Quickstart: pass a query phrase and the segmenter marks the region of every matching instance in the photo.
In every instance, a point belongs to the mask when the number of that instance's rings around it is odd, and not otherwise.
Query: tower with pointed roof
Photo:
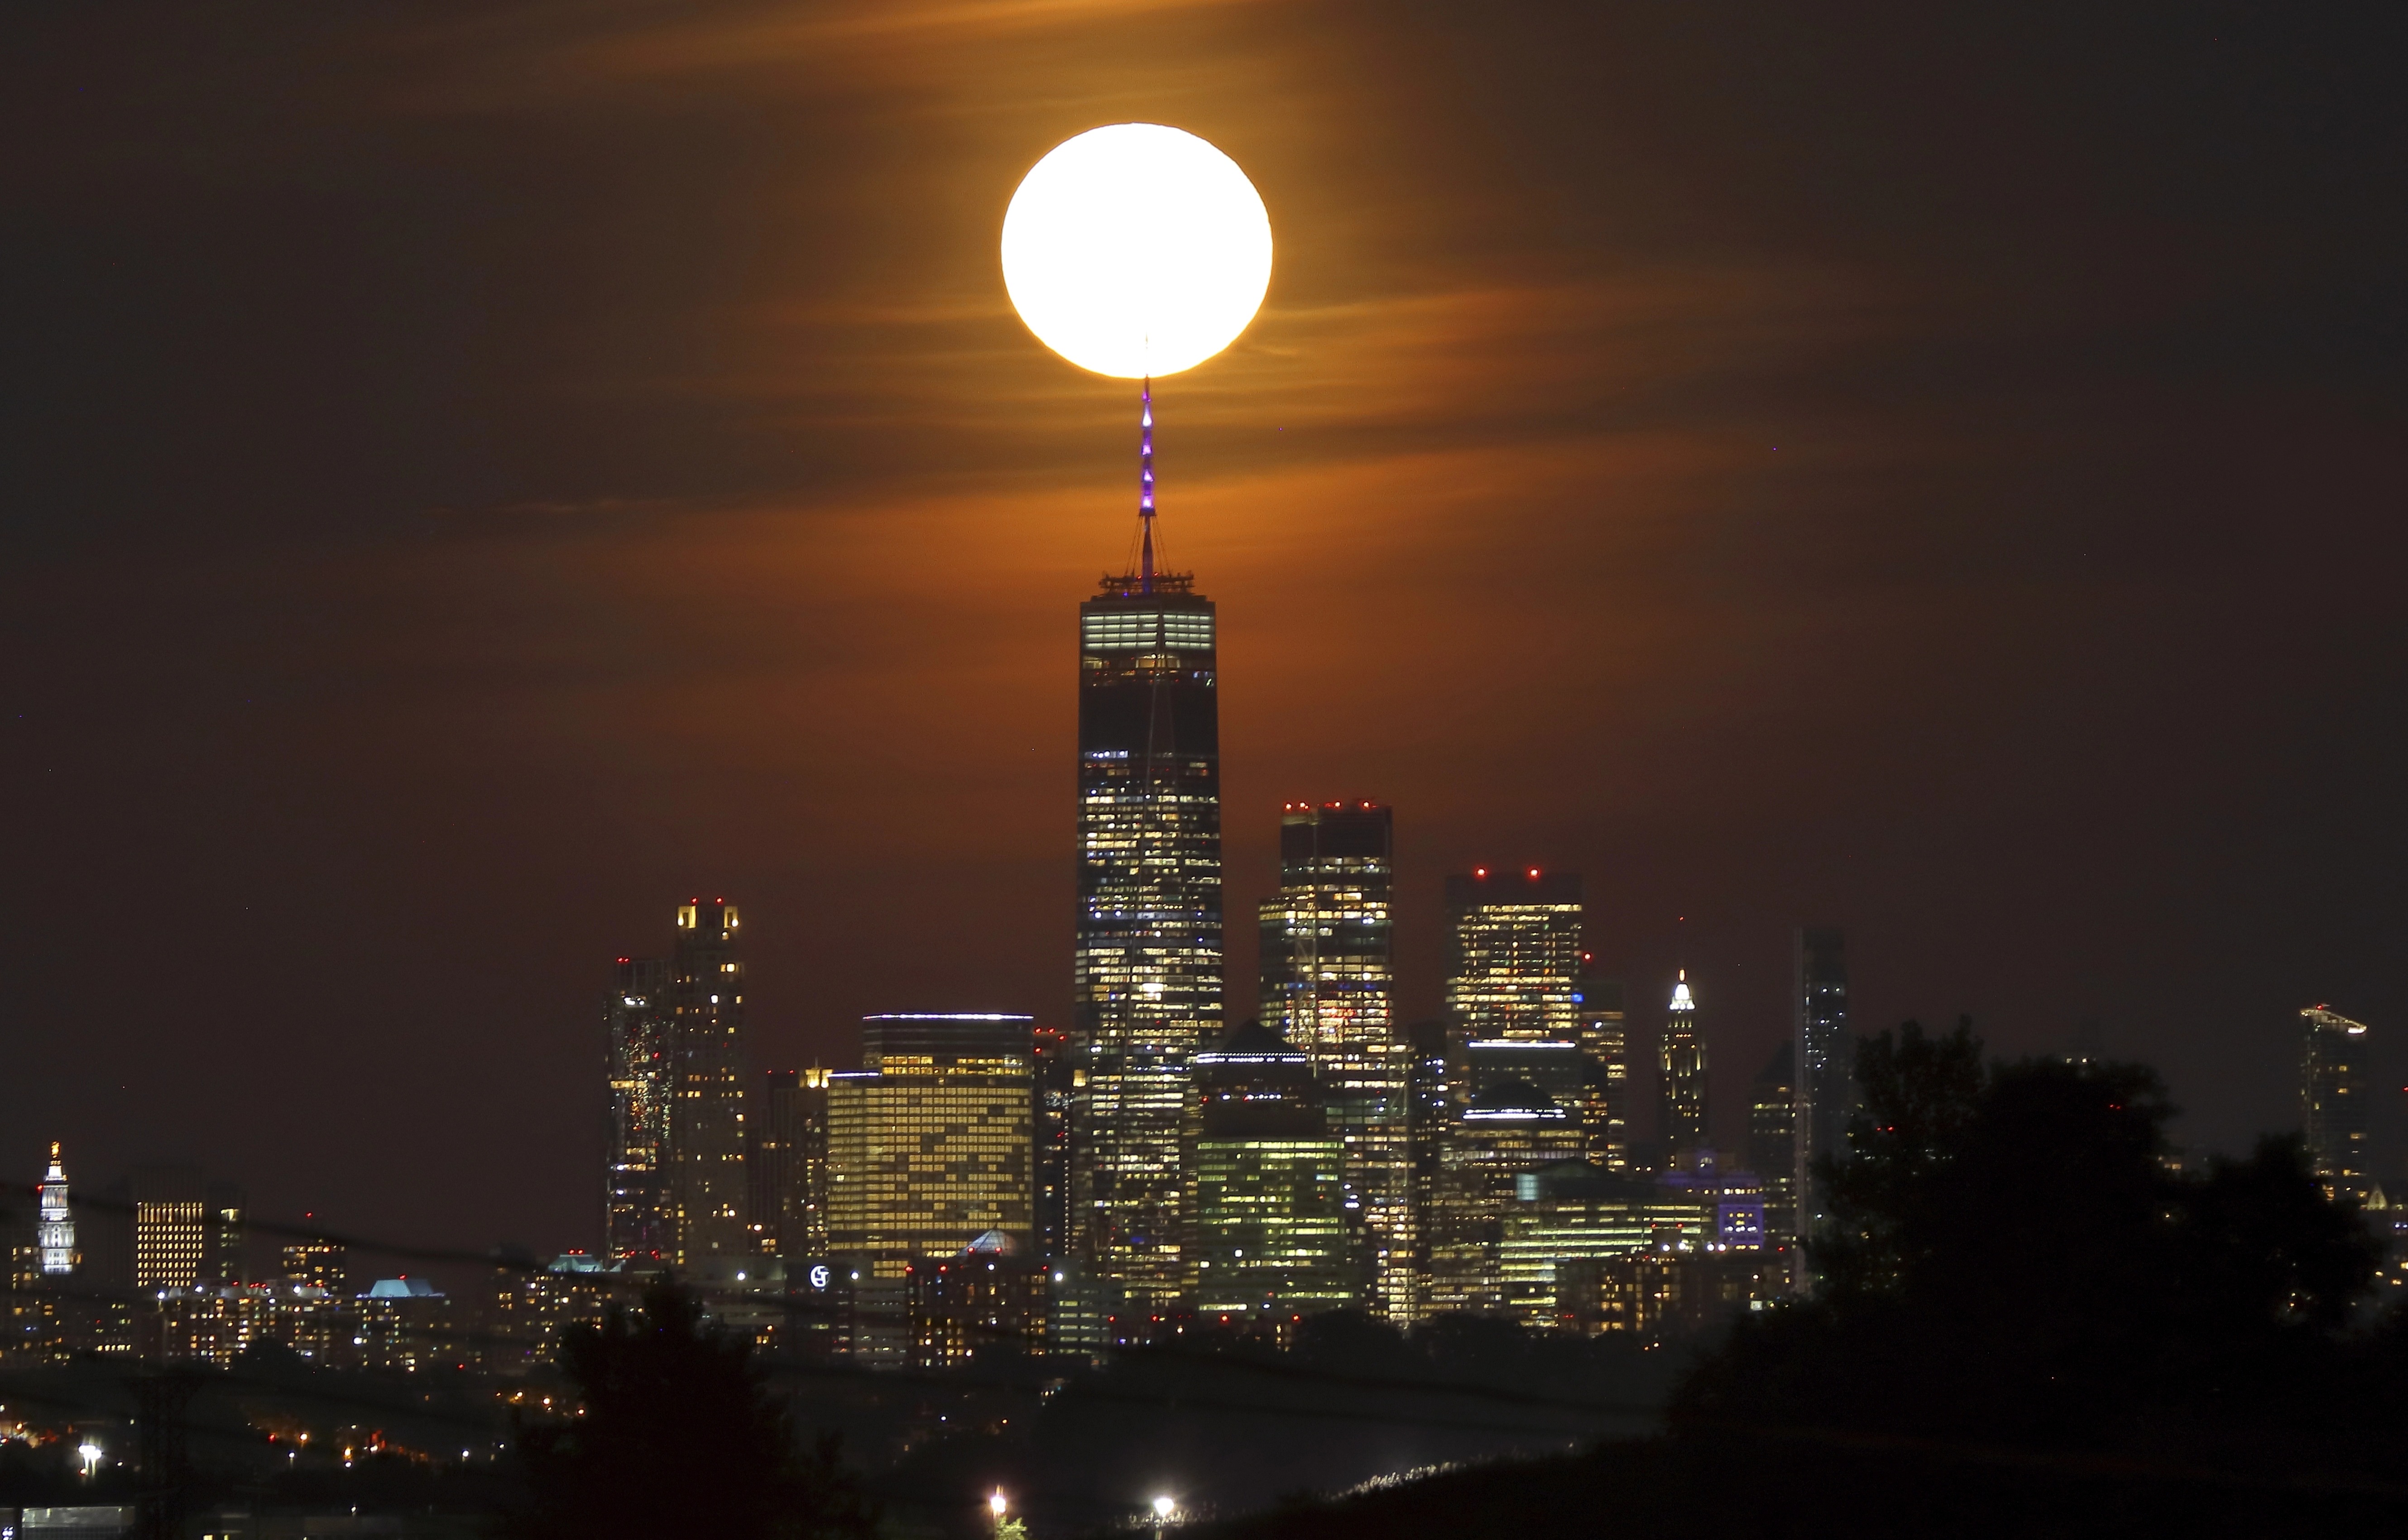
[[[46,1276],[61,1276],[74,1273],[79,1265],[68,1181],[63,1164],[61,1143],[54,1141],[50,1144],[49,1165],[38,1189],[36,1241],[39,1273]]]
[[[1196,1053],[1221,1034],[1223,1019],[1223,922],[1215,609],[1188,574],[1158,569],[1150,388],[1141,401],[1139,545],[1128,571],[1106,578],[1080,608],[1077,914],[1075,918],[1073,1027],[1080,1063],[1072,1107],[1072,1210],[1078,1252],[1140,1303],[1168,1303],[1194,1281],[1185,1238],[1194,1217],[1182,1142]]]
[[[1669,1155],[1707,1146],[1709,1136],[1708,1101],[1708,1057],[1695,999],[1681,969],[1672,992],[1659,1054],[1660,1095],[1660,1131]]]

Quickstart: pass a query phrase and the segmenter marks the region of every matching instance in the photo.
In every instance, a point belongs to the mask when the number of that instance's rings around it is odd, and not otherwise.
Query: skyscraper
[[[1345,1182],[1356,1206],[1363,1255],[1355,1259],[1373,1313],[1399,1321],[1412,1318],[1413,1242],[1408,1127],[1409,1049],[1395,1022],[1391,908],[1393,877],[1391,809],[1374,803],[1289,804],[1282,814],[1280,894],[1260,905],[1261,1009],[1264,1028],[1299,1050],[1312,1070],[1328,1127],[1345,1144]]]
[[[1762,1183],[1767,1245],[1784,1245],[1797,1235],[1797,1135],[1798,1109],[1794,1044],[1785,1042],[1779,1046],[1752,1084],[1747,1152],[1748,1167]]]
[[[1194,1053],[1222,1033],[1223,919],[1214,605],[1193,591],[1193,575],[1154,572],[1149,450],[1137,571],[1102,580],[1100,594],[1081,603],[1078,905],[1074,961],[1074,1025],[1084,1079],[1073,1096],[1073,1199],[1082,1253],[1140,1303],[1168,1302],[1193,1282],[1183,1240],[1194,1213],[1181,1157]]]
[[[1036,1211],[1033,1225],[1038,1256],[1050,1261],[1074,1256],[1075,1223],[1072,1198],[1072,1117],[1074,1096],[1079,1087],[1079,1067],[1072,1035],[1057,1028],[1037,1028],[1033,1031],[1035,1089],[1033,1187]]]
[[[673,1259],[680,1268],[700,1268],[711,1258],[738,1258],[752,1252],[745,1170],[745,1101],[749,1082],[743,1019],[743,972],[738,945],[738,914],[733,903],[695,901],[679,908],[669,982],[673,1090],[670,1113],[668,1189],[675,1231]]]
[[[1819,1185],[1813,1176],[1814,1162],[1826,1154],[1836,1157],[1844,1152],[1846,1124],[1855,1108],[1852,1042],[1849,1029],[1848,978],[1842,930],[1829,928],[1801,928],[1795,932],[1793,998],[1799,1107],[1796,1122],[1797,1154],[1792,1180],[1799,1206],[1799,1234],[1805,1234],[1825,1212]]]
[[[674,1086],[668,961],[619,957],[606,1015],[606,1069],[609,1099],[605,1190],[605,1249],[609,1257],[646,1263],[666,1261],[674,1252],[673,1214],[667,1192],[667,1161]]]
[[[1630,1061],[1622,982],[1585,976],[1578,983],[1578,1040],[1584,1079],[1578,1103],[1585,1159],[1608,1171],[1623,1171],[1630,1165]]]
[[[2320,1005],[2301,1010],[2302,1034],[2300,1095],[2303,1136],[2312,1169],[2329,1198],[2363,1203],[2372,1190],[2368,1150],[2369,1104],[2365,1076],[2370,1033],[2368,1027]]]
[[[1481,868],[1469,875],[1446,878],[1446,1007],[1451,1046],[1457,1054],[1471,1040],[1578,1042],[1581,1008],[1579,980],[1583,970],[1581,879],[1576,873],[1546,873],[1534,867],[1512,872]],[[1459,1101],[1478,1089],[1468,1086],[1457,1089]]]
[[[799,1259],[825,1252],[824,1209],[827,1143],[826,1109],[829,1071],[816,1069],[763,1071],[757,1101],[748,1118],[747,1171],[752,1230],[762,1254]]]
[[[1659,1053],[1660,1094],[1660,1131],[1669,1156],[1709,1146],[1708,1058],[1696,1003],[1682,970],[1673,989]]]
[[[828,1246],[835,1254],[866,1259],[875,1278],[901,1279],[912,1261],[954,1256],[989,1230],[1001,1231],[1025,1246],[1032,1232],[1032,1021],[1026,1015],[896,1014],[865,1017],[863,1070],[833,1073],[828,1080]]]
[[[1362,1276],[1348,1254],[1344,1139],[1325,1118],[1323,1088],[1308,1056],[1260,1023],[1249,1021],[1195,1060],[1199,1106],[1196,1146],[1197,1305],[1200,1311],[1234,1315],[1308,1312],[1354,1304],[1362,1297]]]
[[[60,1142],[50,1143],[49,1166],[37,1190],[36,1244],[39,1274],[49,1278],[73,1274],[79,1263],[68,1182],[63,1167]]]
[[[144,1168],[134,1174],[130,1186],[133,1214],[134,1288],[145,1292],[198,1288],[208,1269],[214,1236],[208,1187],[197,1169],[179,1166]]]

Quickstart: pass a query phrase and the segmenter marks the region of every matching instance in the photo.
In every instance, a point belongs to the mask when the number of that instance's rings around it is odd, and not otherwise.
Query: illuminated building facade
[[[1770,1242],[1786,1244],[1799,1236],[1797,1126],[1799,1106],[1793,1043],[1784,1043],[1778,1047],[1751,1085],[1747,1161],[1763,1184],[1764,1224]]]
[[[1403,1322],[1413,1317],[1414,1244],[1408,1134],[1409,1048],[1395,1019],[1392,933],[1393,812],[1383,805],[1362,803],[1289,804],[1281,819],[1281,893],[1259,906],[1262,1022],[1305,1056],[1317,1082],[1329,1128],[1345,1144],[1345,1183],[1358,1220],[1356,1272],[1368,1286],[1366,1303],[1378,1315]]]
[[[676,1266],[697,1269],[711,1258],[733,1258],[753,1253],[745,1168],[745,1103],[749,1082],[743,1011],[744,973],[738,947],[739,915],[735,904],[695,901],[680,907],[669,980],[672,1091],[667,1171]]]
[[[1834,928],[1802,928],[1795,932],[1793,997],[1799,1110],[1796,1121],[1797,1151],[1792,1181],[1799,1209],[1799,1233],[1804,1234],[1824,1212],[1813,1168],[1818,1158],[1844,1153],[1846,1125],[1856,1107],[1844,932]]]
[[[2371,1034],[2367,1026],[2316,1005],[2300,1012],[2302,1027],[2300,1098],[2303,1139],[2313,1171],[2329,1198],[2364,1204],[2373,1191],[2368,1150],[2369,1105],[2366,1075]]]
[[[1359,1303],[1364,1288],[1349,1243],[1345,1141],[1324,1115],[1323,1088],[1308,1056],[1261,1023],[1248,1022],[1194,1061],[1198,1104],[1195,1144],[1197,1303],[1199,1313],[1233,1317],[1279,1317]]]
[[[36,1246],[38,1274],[45,1277],[58,1277],[75,1273],[79,1263],[68,1181],[63,1166],[61,1144],[51,1142],[48,1167],[37,1190]]]
[[[195,1167],[160,1166],[137,1170],[127,1187],[132,1216],[132,1283],[140,1291],[212,1288],[243,1281],[244,1207],[241,1190],[228,1184],[207,1182]]]
[[[747,1126],[751,1143],[747,1157],[752,1220],[757,1248],[765,1255],[794,1259],[819,1257],[826,1251],[825,1212],[828,1070],[816,1068],[763,1072],[758,1098]]]
[[[1578,1042],[1582,1006],[1580,980],[1584,969],[1582,881],[1576,873],[1543,872],[1536,867],[1510,872],[1484,868],[1446,878],[1446,1009],[1451,1045],[1458,1049],[1471,1040]]]
[[[1124,1286],[1140,1303],[1165,1303],[1184,1293],[1194,1273],[1183,1244],[1194,1216],[1182,1157],[1194,1054],[1221,1034],[1223,1016],[1223,914],[1214,608],[1186,575],[1154,573],[1150,502],[1140,571],[1103,582],[1100,594],[1081,603],[1078,910],[1075,929],[1073,1029],[1080,1058],[1073,1093],[1072,1197],[1080,1250],[1099,1275]]]
[[[339,1297],[347,1291],[348,1264],[347,1248],[339,1243],[323,1240],[311,1240],[285,1245],[280,1249],[280,1277],[294,1289],[312,1289],[330,1297]]]
[[[981,1234],[953,1258],[924,1259],[910,1265],[909,1303],[914,1367],[935,1370],[956,1366],[989,1349],[1010,1353],[1042,1353],[1046,1341],[1049,1271],[1045,1262],[1030,1254],[1025,1242],[997,1230]]]
[[[670,969],[668,960],[619,957],[606,1015],[606,1060],[609,1102],[605,1192],[605,1249],[612,1257],[649,1263],[666,1261],[674,1252],[674,1215],[669,1197],[667,1166],[672,1105],[675,1099]]]
[[[1639,1174],[1606,1170],[1587,1160],[1567,1159],[1540,1166],[1519,1175],[1502,1211],[1496,1266],[1503,1312],[1536,1329],[1598,1330],[1579,1318],[1583,1289],[1576,1265],[1642,1255],[1705,1251],[1714,1245],[1717,1214],[1714,1196]]]
[[[1541,1167],[1578,1156],[1584,1141],[1579,1123],[1564,1107],[1526,1081],[1503,1080],[1480,1087],[1456,1115],[1440,1149],[1429,1216],[1429,1256],[1425,1311],[1501,1313],[1507,1306],[1498,1267],[1505,1216],[1517,1192],[1516,1179]]]
[[[838,1256],[860,1259],[875,1279],[902,1280],[911,1262],[952,1257],[987,1231],[1000,1231],[1025,1245],[1032,1240],[1033,1025],[1026,1015],[897,1014],[865,1018],[863,1069],[828,1076],[828,1250]]]
[[[1583,1062],[1584,1082],[1577,1101],[1585,1159],[1609,1170],[1624,1170],[1631,1164],[1630,1102],[1632,1080],[1623,986],[1620,981],[1587,977],[1579,981],[1577,1043]]]
[[[1683,970],[1680,973],[1672,993],[1659,1051],[1660,1133],[1670,1156],[1708,1146],[1708,1058],[1697,1005]]]

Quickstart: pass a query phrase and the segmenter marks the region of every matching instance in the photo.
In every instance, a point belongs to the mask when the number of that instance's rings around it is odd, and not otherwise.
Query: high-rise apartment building
[[[2366,1077],[2370,1028],[2319,1005],[2300,1012],[2302,1027],[2300,1097],[2304,1142],[2313,1170],[2329,1199],[2363,1203],[2373,1190],[2368,1149],[2369,1099]]]
[[[1325,1090],[1308,1056],[1261,1023],[1248,1022],[1194,1061],[1198,1104],[1195,1146],[1197,1304],[1200,1312],[1234,1317],[1307,1313],[1359,1303],[1365,1283],[1349,1245],[1345,1141],[1325,1117]]]
[[[1585,976],[1578,985],[1577,1039],[1584,1080],[1576,1104],[1583,1132],[1584,1159],[1608,1171],[1625,1171],[1631,1163],[1630,1101],[1632,1079],[1622,982]]]
[[[67,1176],[64,1171],[61,1144],[55,1141],[50,1144],[49,1165],[37,1189],[37,1217],[36,1231],[38,1274],[46,1278],[72,1274],[79,1264]]]
[[[666,1263],[674,1253],[674,1218],[667,1185],[670,1114],[675,1093],[669,964],[666,959],[639,959],[619,957],[606,1015],[606,1074],[609,1096],[605,1187],[605,1251],[611,1258],[645,1264]]]
[[[1073,1202],[1081,1250],[1100,1277],[1124,1287],[1140,1304],[1171,1301],[1193,1283],[1184,1240],[1194,1216],[1182,1153],[1194,1054],[1223,1032],[1223,922],[1215,611],[1186,575],[1154,572],[1150,500],[1139,571],[1104,580],[1099,594],[1080,605],[1078,896],[1074,965],[1074,1028],[1083,1080],[1073,1092]]]
[[[338,1299],[348,1293],[348,1249],[340,1243],[324,1240],[308,1240],[283,1245],[280,1249],[280,1276],[286,1284],[296,1289],[313,1289]]]
[[[753,1252],[745,1167],[745,1103],[750,1083],[743,1014],[743,970],[738,944],[739,912],[723,900],[680,906],[669,972],[671,1084],[668,1188],[674,1233],[673,1259],[680,1268],[702,1268],[713,1258],[738,1258]]]
[[[1765,1227],[1769,1245],[1785,1245],[1798,1235],[1797,1133],[1799,1103],[1793,1043],[1784,1042],[1778,1047],[1751,1085],[1747,1164],[1762,1184]]]
[[[817,1068],[764,1071],[757,1098],[746,1126],[751,1143],[746,1157],[752,1222],[756,1245],[763,1254],[793,1259],[816,1257],[825,1253],[826,1110],[829,1072]]]
[[[1408,1126],[1409,1048],[1395,1018],[1392,934],[1393,813],[1384,805],[1358,803],[1289,804],[1282,813],[1280,893],[1259,906],[1261,1002],[1263,1027],[1301,1052],[1312,1071],[1329,1129],[1345,1146],[1345,1182],[1357,1216],[1355,1266],[1373,1313],[1398,1321],[1412,1318],[1413,1245]]]
[[[828,1076],[828,1250],[863,1260],[874,1278],[900,1280],[913,1261],[953,1257],[988,1231],[1001,1231],[1025,1246],[1032,1239],[1033,1023],[1026,1015],[898,1014],[865,1017],[863,1068]]]
[[[1659,1051],[1660,1132],[1669,1157],[1709,1146],[1708,1087],[1708,1056],[1695,999],[1682,970],[1673,989]]]
[[[1813,1168],[1819,1158],[1844,1154],[1846,1123],[1854,1112],[1853,1047],[1849,1025],[1849,991],[1843,931],[1833,928],[1801,928],[1795,932],[1793,980],[1798,1109],[1796,1122],[1797,1152],[1792,1179],[1799,1207],[1799,1234],[1805,1234],[1825,1212]]]

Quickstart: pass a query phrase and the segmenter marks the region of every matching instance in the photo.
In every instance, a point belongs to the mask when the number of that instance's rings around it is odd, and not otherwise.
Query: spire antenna
[[[1141,385],[1140,439],[1140,511],[1141,535],[1140,578],[1141,593],[1152,594],[1154,571],[1154,520],[1155,515],[1153,426],[1151,409],[1151,382],[1149,374]]]

